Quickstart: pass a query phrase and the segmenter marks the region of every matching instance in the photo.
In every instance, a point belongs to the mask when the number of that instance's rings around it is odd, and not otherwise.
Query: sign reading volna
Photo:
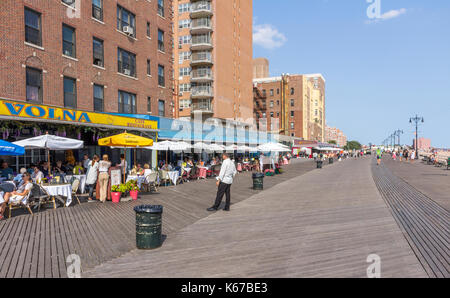
[[[0,99],[0,115],[12,117],[29,118],[40,119],[54,121],[61,121],[82,124],[80,123],[92,124],[109,125],[155,130],[158,128],[158,121],[131,118],[100,113],[95,113],[43,105],[26,102],[22,102]]]

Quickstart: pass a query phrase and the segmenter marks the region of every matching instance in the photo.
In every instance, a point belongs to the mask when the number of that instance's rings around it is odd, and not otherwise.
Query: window
[[[119,107],[118,111],[119,113],[136,114],[137,111],[136,106],[136,95],[134,94],[119,90],[118,95],[118,103]]]
[[[294,130],[295,125],[292,121],[290,124],[292,125],[290,125],[292,130],[293,128]]]
[[[93,38],[93,64],[97,66],[104,67],[104,53],[103,40],[101,40],[97,38]]]
[[[64,77],[64,106],[68,108],[72,108],[76,109],[77,107],[77,100],[76,83],[76,79],[75,79],[68,77]]]
[[[165,51],[164,44],[164,34],[165,34],[163,30],[158,29],[158,50],[163,52]]]
[[[26,7],[24,12],[25,18],[25,40],[26,42],[34,44],[38,46],[42,46],[41,31],[41,14],[27,8]]]
[[[129,76],[136,77],[136,55],[122,49],[118,48],[118,72]]]
[[[158,85],[164,87],[165,87],[165,70],[164,66],[160,65],[158,65]]]
[[[274,96],[274,89],[270,89],[270,96]]]
[[[186,13],[190,11],[190,3],[182,3],[184,4],[179,4],[178,8],[179,14]]]
[[[189,28],[191,26],[191,22],[190,19],[181,19],[183,20],[179,20],[179,24],[178,25],[179,29]]]
[[[189,76],[191,72],[191,68],[190,67],[186,67],[184,68],[180,68],[180,72],[179,74],[180,78],[184,76]]]
[[[27,67],[26,70],[26,97],[27,101],[37,102],[42,103],[42,71],[34,68]]]
[[[147,75],[149,75],[150,77],[151,73],[151,60],[149,59],[147,59]]]
[[[92,0],[92,17],[98,20],[103,21],[103,0]]]
[[[62,0],[63,3],[69,6],[74,7],[75,7],[75,1],[77,0]]]
[[[164,17],[165,16],[164,11],[164,0],[158,0],[158,15],[162,17]]]
[[[271,119],[272,118],[274,117],[274,112],[270,112]]]
[[[191,85],[188,83],[182,83],[184,84],[180,84],[179,87],[179,91],[182,92],[190,92],[191,90]]]
[[[146,33],[147,37],[151,37],[151,29],[150,22],[147,22],[146,29]]]
[[[281,94],[280,93],[280,89],[278,87],[277,89],[277,95]]]
[[[191,100],[189,99],[182,99],[184,100],[180,100],[179,108],[182,109],[190,108],[191,104]]]
[[[270,107],[272,108],[274,106],[274,102],[272,99],[270,102]]]
[[[290,94],[293,95],[295,94],[295,89],[293,88],[291,88],[291,90]]]
[[[165,115],[165,101],[163,100],[159,100],[158,103],[158,115],[164,117]]]
[[[264,88],[262,91],[264,97],[266,97],[266,90]]]
[[[151,113],[152,112],[151,103],[151,97],[147,97],[147,113]]]
[[[291,111],[291,117],[294,117],[294,111]]]
[[[117,8],[117,29],[123,32],[124,32],[126,27],[131,28],[133,34],[127,33],[134,37],[136,36],[136,28],[135,15],[122,7],[118,5]]]
[[[180,52],[179,55],[179,64],[181,64],[185,61],[186,61],[190,60],[191,56],[191,52],[189,51],[185,52]]]
[[[97,112],[103,112],[104,110],[104,86],[100,85],[94,84],[93,92],[94,102],[94,111]]]
[[[277,100],[277,104],[279,107],[280,103],[280,100]]]
[[[290,101],[291,107],[294,107],[295,103],[294,99],[291,99]]]
[[[64,24],[63,25],[63,54],[70,57],[76,58],[76,42],[75,29],[71,27]]]

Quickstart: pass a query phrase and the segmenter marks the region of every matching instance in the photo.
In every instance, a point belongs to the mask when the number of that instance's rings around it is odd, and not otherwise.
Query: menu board
[[[111,170],[111,186],[118,185],[122,184],[121,183],[121,170],[119,169],[115,170]]]

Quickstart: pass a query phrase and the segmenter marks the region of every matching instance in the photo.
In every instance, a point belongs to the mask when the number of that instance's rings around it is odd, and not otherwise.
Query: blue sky
[[[326,100],[327,124],[341,128],[350,140],[358,140],[364,143],[380,143],[397,129],[403,129],[402,143],[411,144],[414,137],[413,126],[409,124],[409,118],[418,114],[426,119],[420,130],[420,135],[431,138],[432,146],[450,148],[450,0],[371,0],[381,2],[380,18],[370,19],[366,13],[370,3],[364,0],[254,0],[254,56],[269,58],[271,76],[283,73],[322,73],[327,81]]]

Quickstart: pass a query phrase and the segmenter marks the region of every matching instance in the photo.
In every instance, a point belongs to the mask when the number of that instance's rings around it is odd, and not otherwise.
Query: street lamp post
[[[414,122],[415,126],[415,137],[416,135],[415,148],[416,153],[415,156],[417,160],[419,158],[418,149],[418,129],[419,123],[424,123],[424,119],[423,117],[419,117],[416,113],[416,115],[414,118],[410,118],[410,123],[413,124]]]
[[[401,134],[405,133],[403,131],[399,129],[399,130],[396,131],[395,134],[398,138],[398,145],[401,146],[401,144],[400,140]]]

